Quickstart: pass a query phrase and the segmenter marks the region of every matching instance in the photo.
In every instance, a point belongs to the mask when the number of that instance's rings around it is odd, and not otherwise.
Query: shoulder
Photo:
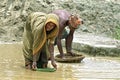
[[[60,19],[67,20],[68,20],[69,16],[70,18],[71,13],[66,10],[54,10],[53,13],[54,13],[60,17]]]

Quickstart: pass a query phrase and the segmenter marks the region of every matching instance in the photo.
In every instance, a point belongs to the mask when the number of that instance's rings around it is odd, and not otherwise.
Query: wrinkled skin
[[[62,33],[64,32],[65,27],[69,26],[69,30],[70,30],[68,34],[65,38],[66,52],[66,53],[72,55],[73,57],[75,53],[72,52],[72,46],[73,36],[76,29],[79,25],[83,24],[83,23],[82,19],[81,19],[76,16],[72,15],[68,12],[65,10],[56,10],[54,11],[53,12],[53,13],[59,16],[59,31],[56,41],[57,46],[60,53],[61,58],[65,58],[63,50],[61,41],[62,37]]]

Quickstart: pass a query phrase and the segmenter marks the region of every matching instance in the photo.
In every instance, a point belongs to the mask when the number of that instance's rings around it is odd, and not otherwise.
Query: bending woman
[[[54,41],[58,33],[59,27],[59,19],[57,15],[50,13],[51,14],[47,14],[40,12],[35,12],[29,15],[27,20],[26,22],[26,26],[24,27],[23,40],[23,52],[25,60],[25,66],[26,68],[36,70],[38,68],[46,68],[48,63],[48,59],[52,60],[51,61],[52,66],[57,69],[57,66],[54,59]]]

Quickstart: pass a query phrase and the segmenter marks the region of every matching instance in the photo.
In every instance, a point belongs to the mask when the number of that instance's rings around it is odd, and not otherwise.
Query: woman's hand
[[[32,64],[32,69],[35,70],[37,69],[37,64],[38,63],[34,62]]]
[[[56,65],[55,61],[52,61],[51,63],[54,68],[57,69],[57,63]]]
[[[75,56],[77,54],[72,52],[68,52],[66,53],[72,56]]]

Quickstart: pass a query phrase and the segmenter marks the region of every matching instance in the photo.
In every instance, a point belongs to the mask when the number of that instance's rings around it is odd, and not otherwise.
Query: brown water
[[[0,80],[109,80],[119,80],[120,78],[120,60],[119,58],[115,58],[99,57],[87,57],[80,63],[57,63],[58,67],[58,70],[55,72],[44,72],[34,71],[28,70],[24,68],[24,59],[22,54],[22,50],[21,47],[22,47],[21,43],[15,43],[11,44],[0,44]],[[49,67],[51,67],[50,64],[49,62]],[[56,48],[56,53],[58,52]]]

